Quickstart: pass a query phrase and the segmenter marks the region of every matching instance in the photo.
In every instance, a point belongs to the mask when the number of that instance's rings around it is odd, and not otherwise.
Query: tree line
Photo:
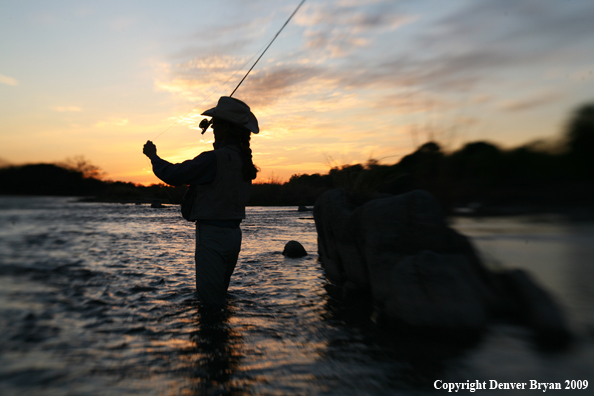
[[[594,103],[579,107],[572,115],[560,143],[544,147],[534,144],[509,149],[505,149],[486,141],[472,142],[451,153],[445,153],[437,142],[427,142],[395,164],[387,165],[371,160],[364,164],[346,165],[332,168],[325,174],[295,174],[285,183],[278,182],[254,184],[250,204],[255,206],[264,205],[312,205],[323,192],[333,188],[344,188],[363,201],[379,194],[399,194],[415,189],[424,189],[435,195],[447,212],[457,207],[482,208],[483,212],[500,207],[529,207],[552,208],[571,205],[591,206],[594,201]],[[91,200],[122,202],[147,202],[180,203],[186,186],[175,187],[159,184],[147,186],[101,180],[102,172],[80,157],[60,164],[36,164],[0,168],[0,194],[83,196]]]
[[[428,142],[393,165],[384,165],[370,159],[366,164],[347,165],[330,169],[327,174],[309,174],[293,175],[288,182],[281,185],[263,185],[254,190],[256,201],[276,204],[311,205],[322,192],[332,188],[343,188],[352,193],[353,199],[366,200],[380,194],[398,194],[417,189],[427,190],[437,197],[446,212],[450,212],[455,208],[464,207],[485,213],[499,214],[505,208],[508,212],[536,210],[553,210],[575,206],[592,206],[594,202],[594,103],[581,106],[572,114],[561,139],[555,144],[534,143],[510,149],[503,149],[495,144],[486,141],[472,142],[451,153],[445,153],[437,142]]]

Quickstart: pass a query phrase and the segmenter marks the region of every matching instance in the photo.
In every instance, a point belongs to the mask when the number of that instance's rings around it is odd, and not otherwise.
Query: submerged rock
[[[359,204],[342,190],[331,190],[320,196],[314,207],[314,216],[318,237],[319,257],[328,279],[339,286],[348,285],[350,296],[354,287],[366,292],[373,301],[373,306],[381,311],[381,317],[390,324],[420,329],[446,330],[454,332],[479,333],[485,328],[489,320],[495,317],[522,318],[522,324],[527,325],[543,340],[562,338],[569,334],[560,310],[546,292],[526,276],[514,271],[496,275],[483,265],[468,238],[447,226],[444,215],[435,199],[427,192],[418,190],[395,196],[385,196]]]
[[[298,258],[303,257],[307,255],[307,253],[303,246],[298,242],[293,240],[291,240],[286,244],[282,253],[285,256],[291,258]]]

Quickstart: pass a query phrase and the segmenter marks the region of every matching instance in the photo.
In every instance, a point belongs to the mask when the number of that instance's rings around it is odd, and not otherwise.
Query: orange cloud
[[[0,74],[0,84],[10,85],[11,86],[15,86],[19,85],[19,82],[14,78],[4,75]]]
[[[54,110],[58,112],[80,112],[83,110],[79,107],[75,106],[54,106],[53,109]]]

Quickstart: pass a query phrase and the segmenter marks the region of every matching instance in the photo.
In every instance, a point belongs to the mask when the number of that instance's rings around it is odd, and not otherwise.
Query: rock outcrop
[[[476,253],[469,239],[447,226],[444,215],[435,199],[427,192],[419,190],[395,196],[383,196],[358,205],[342,190],[331,190],[322,195],[315,204],[314,216],[318,237],[319,257],[328,279],[338,286],[346,284],[351,288],[355,287],[368,293],[383,318],[389,323],[406,327],[472,333],[481,332],[493,317],[522,317],[525,325],[530,326],[541,339],[568,338],[569,334],[560,310],[546,292],[521,271],[496,274],[486,268]]]

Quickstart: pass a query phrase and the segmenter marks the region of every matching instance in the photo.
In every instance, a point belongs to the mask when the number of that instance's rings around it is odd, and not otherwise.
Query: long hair
[[[226,135],[223,142],[223,145],[230,144],[238,144],[240,148],[240,153],[242,161],[242,173],[244,181],[250,181],[256,178],[259,168],[257,168],[253,162],[252,153],[250,146],[251,132],[247,129],[237,125],[217,119],[217,124],[226,124]]]

